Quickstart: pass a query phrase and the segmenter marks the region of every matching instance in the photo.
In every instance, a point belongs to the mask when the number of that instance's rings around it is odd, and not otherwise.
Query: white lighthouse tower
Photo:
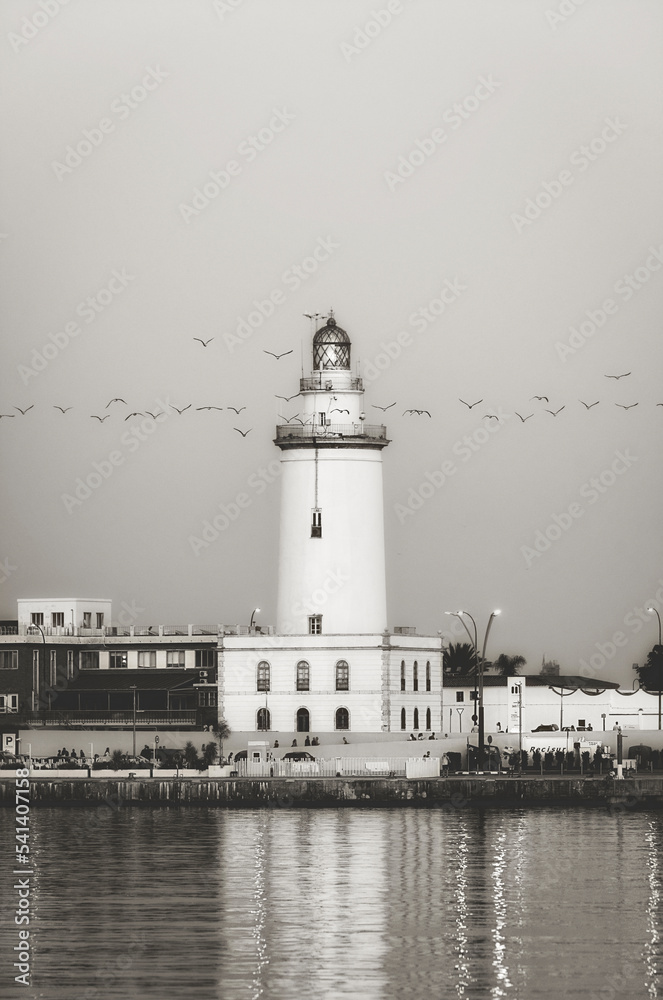
[[[363,408],[363,381],[351,374],[351,340],[331,315],[313,338],[312,374],[299,380],[302,404],[297,420],[277,427],[275,443],[282,451],[282,482],[277,620],[277,634],[351,634],[382,633],[387,627],[383,505],[382,450],[388,443],[385,426],[366,424]]]

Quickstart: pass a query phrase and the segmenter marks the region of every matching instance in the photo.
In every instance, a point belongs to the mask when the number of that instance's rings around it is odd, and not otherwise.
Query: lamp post
[[[651,613],[655,613],[658,620],[658,643],[659,649],[662,645],[661,617],[657,609],[651,606],[646,609]],[[661,699],[660,680],[659,680],[658,703],[658,729],[661,730]]]
[[[36,623],[32,623],[28,625],[26,630],[29,631],[32,629],[38,629],[41,635],[43,644],[44,660],[44,664],[46,664],[46,641],[45,634],[42,627]],[[33,677],[33,702],[34,702],[35,686],[39,691],[40,687],[39,678],[40,671],[38,667],[37,674],[37,684],[35,685]],[[49,711],[51,707],[51,696],[49,692],[48,698]],[[36,703],[32,704],[35,711],[37,707]]]
[[[478,710],[479,720],[478,724],[479,728],[479,761],[480,769],[483,770],[484,758],[484,716],[483,693],[483,683],[485,655],[488,637],[492,624],[494,618],[502,612],[500,610],[496,610],[491,613],[489,618],[484,637],[481,657],[479,665],[479,706]]]
[[[478,720],[477,707],[477,699],[478,695],[477,690],[478,648],[477,629],[476,621],[470,613],[462,610],[454,612],[447,611],[443,613],[446,615],[457,617],[465,629],[467,633],[474,650],[474,655],[475,659],[474,670],[475,687],[474,694],[474,707],[473,722],[476,724]],[[473,625],[474,637],[470,632],[462,616],[467,615],[470,619]]]
[[[136,701],[137,685],[130,685],[133,695],[133,710],[132,733],[132,756],[136,757]]]
[[[254,626],[254,621],[256,613],[260,613],[261,608],[255,608],[252,613],[250,621],[249,630],[251,632]]]

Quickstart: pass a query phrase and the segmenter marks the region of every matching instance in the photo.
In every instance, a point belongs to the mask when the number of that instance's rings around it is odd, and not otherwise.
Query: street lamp
[[[474,656],[475,660],[474,669],[475,686],[474,695],[474,713],[473,720],[476,725],[478,719],[477,710],[477,687],[476,678],[478,666],[478,651],[477,628],[476,621],[470,613],[462,610],[455,612],[447,611],[443,614],[457,617],[465,629],[467,633],[474,650]],[[473,623],[474,638],[463,619],[462,615],[467,615]]]
[[[658,621],[658,645],[660,646],[662,645],[661,622],[661,617],[657,609],[651,606],[650,605],[647,609],[648,612],[656,614]]]
[[[250,631],[253,629],[255,616],[258,613],[260,613],[261,608],[255,608],[252,613],[250,621],[249,629]]]
[[[479,706],[478,710],[479,720],[478,724],[479,728],[479,761],[480,769],[483,770],[484,754],[484,717],[483,694],[483,684],[485,655],[488,637],[492,625],[493,619],[501,613],[499,609],[492,612],[489,618],[485,632],[481,657],[479,665]]]
[[[136,757],[136,699],[137,685],[130,685],[130,690],[132,690],[133,696],[133,710],[132,733],[132,756]]]

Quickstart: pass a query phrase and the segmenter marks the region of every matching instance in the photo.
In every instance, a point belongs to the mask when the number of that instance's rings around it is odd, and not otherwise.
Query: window
[[[310,718],[308,709],[304,708],[300,708],[297,712],[296,720],[297,722],[297,732],[309,732]]]
[[[584,719],[579,719],[578,722],[578,728],[584,729],[586,727],[586,723]]]
[[[270,691],[270,664],[266,661],[259,661],[257,668],[257,690],[260,691],[266,692]]]
[[[127,651],[112,651],[109,655],[109,667],[118,669],[123,668],[127,668]]]
[[[31,615],[31,624],[39,626],[43,626],[44,622],[44,617],[43,613],[37,613],[33,612]]]
[[[104,612],[96,612],[96,627],[101,629],[104,625]]]
[[[14,713],[18,712],[18,694],[0,694],[0,713],[4,714],[7,713]]]
[[[400,720],[400,724],[401,730],[406,730],[406,710],[404,707],[401,709]]]
[[[185,650],[168,650],[166,656],[166,663],[167,667],[178,668],[183,669],[185,665]]]
[[[413,691],[418,691],[418,665],[417,661],[414,661],[413,668]]]
[[[85,612],[83,615],[83,628],[91,628],[91,612]]]
[[[426,730],[429,731],[431,730],[431,709],[427,707],[426,712]]]
[[[201,707],[216,707],[216,689],[208,690],[198,689],[198,705]]]
[[[50,653],[49,676],[49,683],[51,688],[55,687],[57,679],[56,658],[56,651],[51,649]]]
[[[429,692],[431,691],[431,674],[430,661],[426,661],[426,677],[425,679],[426,691]]]
[[[321,426],[325,426],[327,421],[326,418],[326,413],[324,412],[319,412],[318,415],[318,422]]]
[[[511,694],[513,695],[518,694],[520,689],[519,685],[515,685],[511,687]]]
[[[214,648],[206,648],[195,650],[195,668],[214,668],[214,655],[215,651]]]
[[[336,691],[349,691],[349,666],[346,660],[339,660],[336,665]]]
[[[67,650],[67,679],[73,679],[74,673],[74,655],[73,650]]]
[[[335,726],[336,730],[349,730],[349,711],[345,708],[341,707],[336,710],[335,717]]]
[[[468,700],[472,701],[476,701],[478,698],[478,691],[474,690],[469,692]]]
[[[156,650],[142,650],[138,652],[138,659],[137,664],[139,668],[156,668]]]
[[[18,669],[18,650],[2,650],[0,653],[0,669]]]
[[[464,692],[462,691],[456,691],[456,702],[463,702],[464,700]]]
[[[302,660],[298,662],[296,670],[296,687],[297,691],[309,691],[310,679],[310,668],[308,663]]]
[[[414,730],[419,730],[419,713],[418,708],[414,708],[413,713],[413,726]]]
[[[311,532],[311,537],[320,538],[322,537],[322,511],[318,508],[312,509]]]
[[[52,627],[64,627],[64,612],[55,612],[51,614],[52,622]]]
[[[80,653],[80,661],[79,659],[80,669],[99,669],[99,655],[98,651],[81,650]]]
[[[258,731],[269,731],[271,728],[271,716],[269,710],[263,707],[258,710],[257,715],[257,725],[256,727]]]
[[[406,688],[406,674],[405,661],[403,660],[401,661],[400,676],[400,690],[405,692]]]
[[[314,615],[308,617],[309,634],[322,634],[322,615]]]

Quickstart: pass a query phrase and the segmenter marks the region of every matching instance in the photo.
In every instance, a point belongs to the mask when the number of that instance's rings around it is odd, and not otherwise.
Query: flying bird
[[[273,357],[277,360],[294,352],[292,349],[277,355],[269,351],[263,350],[263,352]]]
[[[548,412],[555,416],[565,408],[565,406],[561,406],[557,411],[546,410],[546,412]]]
[[[302,314],[307,318],[312,319],[316,319],[322,316],[323,315],[318,313],[315,313],[311,314]]]
[[[233,410],[238,416],[245,408],[246,410],[246,405],[238,409],[232,406],[229,406],[228,409]],[[295,397],[290,397],[293,398]]]
[[[17,406],[13,407],[16,408],[23,415],[33,408],[34,404],[32,404],[24,410]]]
[[[470,404],[459,398],[459,401],[465,405],[471,410],[474,406],[478,405],[479,403],[483,401],[483,399],[481,399],[472,404]]]
[[[206,341],[202,340],[201,338],[195,337],[194,336],[194,341],[199,341],[202,345],[202,346],[206,348],[210,342],[211,342],[215,339],[214,337],[210,338]]]
[[[111,399],[105,408],[108,408],[111,404],[115,402],[119,402],[123,403],[127,405],[125,400],[121,398],[117,398]]]
[[[429,416],[430,419],[431,415],[428,410],[412,409],[408,410],[404,411],[403,415],[409,414],[413,414],[422,415],[424,414]]]
[[[223,408],[216,406],[204,406],[202,407],[197,407],[196,409],[197,411],[206,410],[212,410],[212,409],[221,411],[224,409]]]
[[[330,413],[336,412],[343,413],[347,413],[349,416],[350,412],[349,409],[345,409],[335,408],[330,411]]]
[[[284,416],[279,414],[279,417],[287,423],[288,423],[296,419],[298,419],[298,414],[292,417],[288,418]]]
[[[544,400],[549,403],[549,398],[545,396],[538,396],[534,395],[536,396],[531,397],[531,399],[536,399],[540,401]]]
[[[499,418],[497,415],[491,414],[486,414],[481,418],[483,419],[490,418],[499,420]]]
[[[388,411],[387,410],[395,405],[396,405],[397,400],[395,402],[384,407],[377,404],[370,404],[374,407],[379,409],[384,412]]]
[[[534,415],[532,414],[528,415],[524,417],[522,416],[517,412],[516,411],[516,415],[521,419],[521,422],[524,422],[532,416]]]
[[[275,398],[278,398],[284,401],[290,401],[293,399],[298,397],[302,393],[298,393],[294,395],[289,397],[283,397],[279,395],[275,395]]]
[[[245,432],[235,427],[236,428],[232,428],[242,435],[243,439],[244,438],[250,433],[252,429],[249,429]]]
[[[139,412],[136,411],[129,414],[129,415],[124,418],[125,422],[129,419],[134,416],[141,416],[146,415],[140,412]]]
[[[612,378],[616,380],[618,380],[631,374],[631,372],[627,373],[626,373],[619,375],[605,375],[605,377]]]
[[[162,415],[162,411],[158,411],[156,412],[158,413],[154,414],[150,411],[145,411],[147,416],[148,415],[154,419],[155,421],[158,416]]]
[[[97,419],[101,422],[105,422],[105,419],[108,419],[110,415],[101,416],[97,415],[91,415],[91,418]]]
[[[179,409],[172,404],[168,404],[177,411],[179,415],[180,415],[187,410],[192,406],[192,404],[188,404],[185,408]]]
[[[5,417],[15,418],[15,414],[0,414],[0,418]]]
[[[588,410],[599,403],[601,401],[597,401],[591,404],[587,404],[587,403],[581,400],[579,400],[586,408]]]
[[[615,405],[625,409],[626,410],[627,410],[636,406],[640,404],[636,402],[635,404],[626,405],[622,404],[615,404]]]
[[[53,405],[55,406],[53,407],[58,409],[64,414],[73,407],[71,407],[63,408],[57,405]]]

